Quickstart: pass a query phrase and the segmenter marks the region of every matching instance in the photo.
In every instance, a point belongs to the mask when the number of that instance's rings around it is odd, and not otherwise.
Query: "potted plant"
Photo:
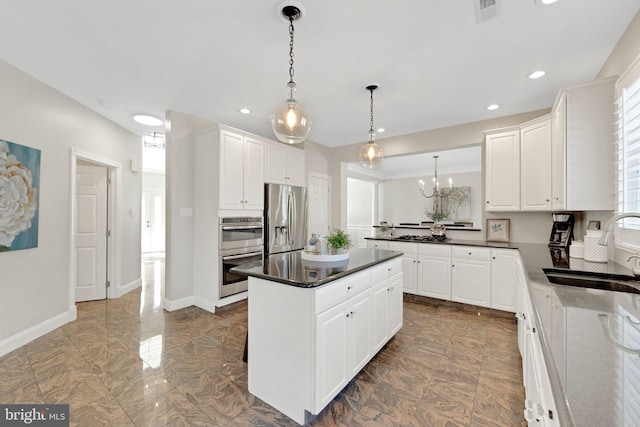
[[[329,235],[327,237],[327,243],[331,249],[331,253],[336,254],[347,252],[349,248],[353,245],[351,240],[348,234],[346,234],[343,230],[339,229],[330,230]]]

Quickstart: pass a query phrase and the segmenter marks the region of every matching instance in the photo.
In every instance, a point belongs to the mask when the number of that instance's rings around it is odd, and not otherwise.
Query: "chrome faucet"
[[[640,218],[640,213],[623,213],[614,216],[609,220],[605,223],[604,228],[603,226],[604,231],[601,237],[597,243],[606,247],[608,244],[609,237],[615,223],[623,218],[629,217],[633,217]]]

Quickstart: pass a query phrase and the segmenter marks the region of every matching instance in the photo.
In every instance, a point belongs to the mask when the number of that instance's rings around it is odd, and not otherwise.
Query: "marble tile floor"
[[[247,302],[236,303],[213,314],[194,307],[168,312],[161,309],[164,263],[162,258],[146,258],[143,265],[144,279],[142,287],[118,299],[77,303],[78,319],[0,358],[0,403],[70,403],[71,426],[295,426],[295,422],[247,392],[247,366],[241,360],[246,332]],[[512,317],[474,307],[415,297],[404,297],[404,327],[323,412],[309,423],[314,426],[524,426],[523,411],[524,393],[515,322]]]

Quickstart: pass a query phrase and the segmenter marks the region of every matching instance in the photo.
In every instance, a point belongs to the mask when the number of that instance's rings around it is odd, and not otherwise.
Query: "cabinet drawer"
[[[432,244],[427,243],[423,244],[418,244],[418,256],[430,256],[447,257],[451,257],[452,250],[451,246],[447,245],[437,244]]]
[[[358,294],[363,291],[370,288],[371,280],[371,274],[370,269],[366,271],[355,273],[337,281],[328,283],[317,290],[315,295],[316,301],[316,314],[321,312],[330,307]]]
[[[390,277],[402,272],[402,259],[403,258],[399,257],[392,260],[386,262],[375,267],[371,271],[371,279],[372,287]]]
[[[388,250],[402,251],[406,255],[414,255],[417,253],[417,249],[418,243],[398,242],[388,242]]]
[[[490,260],[491,256],[491,249],[487,248],[467,246],[453,246],[452,251],[452,257],[457,258],[467,259],[484,260]]]
[[[387,241],[373,240],[367,240],[366,245],[367,248],[380,249],[388,249],[388,243]]]

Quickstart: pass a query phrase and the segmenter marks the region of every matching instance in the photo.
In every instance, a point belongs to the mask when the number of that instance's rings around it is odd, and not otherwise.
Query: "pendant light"
[[[299,7],[292,5],[287,5],[282,8],[282,14],[289,22],[289,34],[290,38],[289,47],[289,73],[290,79],[286,86],[286,100],[271,117],[272,127],[274,133],[278,140],[284,143],[292,144],[301,143],[307,138],[311,125],[311,121],[308,113],[305,108],[298,104],[295,98],[296,90],[296,85],[293,79],[294,73],[294,55],[293,51],[294,39],[294,30],[293,21],[301,17],[301,11]]]
[[[370,92],[370,119],[369,142],[360,148],[359,156],[361,165],[369,169],[373,169],[380,165],[383,155],[383,151],[379,145],[375,143],[375,132],[373,128],[373,116],[374,108],[373,91],[377,89],[378,85],[370,85],[365,88]]]

